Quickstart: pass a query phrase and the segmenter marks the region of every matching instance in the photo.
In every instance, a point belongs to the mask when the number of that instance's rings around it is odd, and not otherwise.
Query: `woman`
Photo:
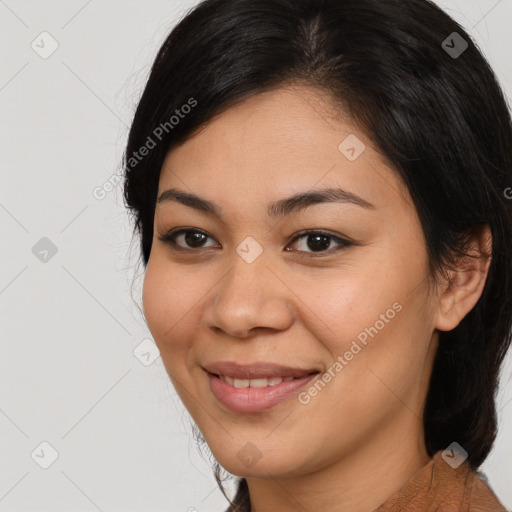
[[[216,460],[215,473],[222,490],[221,467],[240,478],[228,511],[292,511],[505,510],[478,469],[489,453],[496,435],[495,392],[502,362],[510,343],[512,312],[512,205],[505,192],[512,182],[512,137],[510,113],[494,74],[466,32],[437,6],[424,0],[204,0],[175,27],[159,51],[134,118],[125,155],[125,200],[134,217],[145,267],[143,311],[170,378]]]

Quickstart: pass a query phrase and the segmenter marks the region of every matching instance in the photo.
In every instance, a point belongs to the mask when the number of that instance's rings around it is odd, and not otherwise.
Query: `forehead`
[[[340,187],[363,197],[375,204],[395,201],[398,194],[408,201],[408,197],[397,175],[372,145],[366,134],[340,114],[326,95],[312,88],[289,86],[255,95],[230,108],[208,122],[183,144],[170,151],[163,164],[160,177],[159,194],[167,188],[176,187],[226,203],[249,205],[248,201],[265,198],[266,202],[272,198],[276,200],[306,190],[328,187]]]

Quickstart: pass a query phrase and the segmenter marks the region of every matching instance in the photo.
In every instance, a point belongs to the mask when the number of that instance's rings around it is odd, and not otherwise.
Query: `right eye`
[[[209,238],[213,240],[205,231],[195,228],[180,228],[178,229],[174,229],[163,235],[159,236],[159,240],[169,245],[177,250],[187,250],[192,251],[210,246],[204,245],[204,242]]]

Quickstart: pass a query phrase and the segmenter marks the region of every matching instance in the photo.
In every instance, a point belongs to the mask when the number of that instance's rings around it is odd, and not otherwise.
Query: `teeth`
[[[220,375],[221,380],[235,387],[240,388],[248,388],[246,387],[259,388],[277,385],[284,381],[289,381],[294,380],[294,377],[287,377],[283,378],[279,377],[266,378],[254,379],[241,379],[233,378],[226,376]]]
[[[220,378],[229,384],[233,386],[234,384],[234,379],[228,376],[220,376]]]

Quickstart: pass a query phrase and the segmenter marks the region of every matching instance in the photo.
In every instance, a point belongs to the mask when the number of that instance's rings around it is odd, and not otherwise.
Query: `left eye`
[[[332,241],[339,246],[338,250],[353,245],[353,243],[347,240],[334,235],[327,232],[310,230],[300,233],[294,238],[290,244],[298,242],[299,249],[298,252],[304,252],[312,254],[317,253],[324,253],[331,248]],[[173,231],[159,237],[162,242],[166,243],[179,250],[191,250],[211,247],[216,245],[205,245],[205,241],[208,239],[214,240],[205,232],[198,229],[182,229]],[[179,238],[185,245],[178,243]],[[300,242],[304,238],[306,243]],[[285,250],[290,251],[290,249]]]
[[[299,252],[310,252],[305,249],[306,248],[310,249],[312,253],[325,252],[331,248],[331,242],[334,242],[340,246],[338,250],[349,246],[353,244],[347,240],[323,231],[307,231],[300,234],[293,239],[292,243],[296,241],[300,241],[301,239],[305,239],[305,243],[298,243],[299,247]]]

